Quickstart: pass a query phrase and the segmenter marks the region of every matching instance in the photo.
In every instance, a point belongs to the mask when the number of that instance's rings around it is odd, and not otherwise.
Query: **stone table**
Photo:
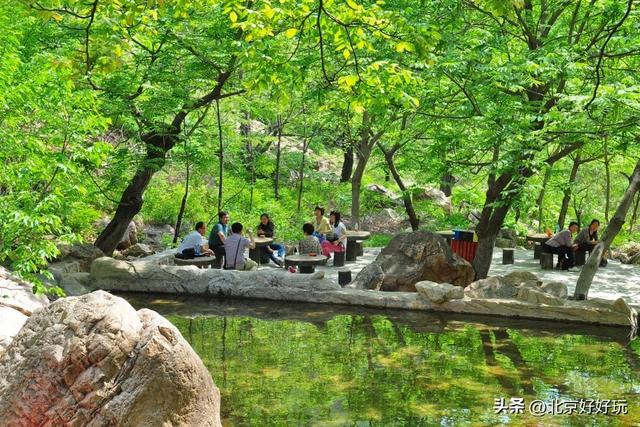
[[[304,254],[306,255],[290,255],[285,257],[285,268],[294,265],[299,266],[300,273],[305,274],[315,273],[315,266],[322,265],[326,264],[328,257],[320,254],[312,255]]]
[[[249,249],[249,258],[256,262],[259,266],[262,262],[262,248],[267,246],[273,243],[273,238],[265,237],[254,237],[255,249]]]
[[[203,257],[198,257],[190,259],[183,259],[174,257],[174,261],[175,265],[182,266],[193,265],[199,268],[206,268],[213,267],[216,262],[216,258],[213,256],[205,256]]]
[[[547,234],[543,233],[536,233],[527,235],[526,240],[531,241],[535,243],[534,250],[534,259],[539,259],[542,247],[541,245],[551,238]]]
[[[346,231],[347,238],[346,261],[357,261],[357,244],[361,242],[370,238],[370,232],[366,231]]]

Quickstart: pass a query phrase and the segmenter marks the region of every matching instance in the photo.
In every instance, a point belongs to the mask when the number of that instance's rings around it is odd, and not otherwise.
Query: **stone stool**
[[[341,267],[345,265],[346,251],[341,251],[343,252],[334,252],[333,255],[333,266],[336,267]]]
[[[542,252],[542,245],[538,243],[534,243],[534,259],[540,259],[540,255]]]
[[[345,269],[347,270],[339,270],[338,273],[338,282],[341,287],[343,287],[351,282],[351,270]]]
[[[364,253],[363,248],[363,243],[361,242],[356,242],[356,250],[357,256],[363,256]]]
[[[511,248],[504,248],[502,254],[502,263],[503,265],[508,264],[514,264],[514,252],[515,250]]]
[[[540,264],[542,269],[545,270],[553,270],[554,268],[554,258],[552,253],[541,252],[540,257]]]

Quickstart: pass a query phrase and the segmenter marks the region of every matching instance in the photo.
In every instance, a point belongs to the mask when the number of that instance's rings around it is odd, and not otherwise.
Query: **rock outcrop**
[[[439,189],[430,186],[426,186],[415,196],[416,200],[429,200],[438,206],[442,208],[445,212],[450,214],[452,212],[452,208],[451,199],[445,195],[445,193]]]
[[[371,215],[364,216],[359,226],[364,230],[370,231],[376,233],[384,233],[395,234],[401,231],[404,227],[404,221],[402,217],[396,213],[393,209],[385,208]]]
[[[46,307],[49,303],[48,299],[43,295],[34,295],[32,291],[33,286],[29,283],[13,275],[0,266],[0,356],[15,336],[33,313]]]
[[[438,304],[451,300],[464,298],[464,292],[463,288],[446,283],[438,283],[426,281],[416,283],[416,288],[419,293],[433,303]]]
[[[72,246],[67,245],[60,247],[60,254],[54,262],[49,264],[49,269],[53,274],[57,281],[59,281],[59,274],[66,273],[89,272],[91,264],[95,259],[106,256],[101,250],[92,244],[77,244]]]
[[[136,312],[124,299],[99,291],[84,296],[61,299],[34,313],[0,357],[0,419],[7,425],[162,426],[220,426],[219,409],[220,395],[205,366],[173,325],[153,311],[143,309]]]
[[[453,253],[443,238],[433,233],[419,231],[405,234],[396,235],[387,246],[383,249],[374,262],[381,268],[384,274],[383,283],[381,289],[385,291],[416,291],[415,284],[420,281],[430,281],[440,283],[448,283],[464,287],[473,281],[474,271],[470,264],[456,254]],[[356,281],[360,280],[356,276]]]
[[[149,256],[155,253],[148,245],[141,243],[137,243],[124,250],[122,253],[123,256],[137,258]]]

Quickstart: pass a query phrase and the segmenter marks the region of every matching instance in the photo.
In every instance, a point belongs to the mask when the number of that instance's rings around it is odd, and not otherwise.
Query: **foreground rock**
[[[433,303],[438,304],[455,299],[460,299],[464,298],[464,292],[461,287],[452,285],[447,283],[437,283],[426,281],[416,283],[417,291],[424,297]]]
[[[0,358],[0,418],[5,425],[49,425],[132,426],[220,426],[219,411],[219,393],[206,368],[175,327],[155,312],[145,309],[136,312],[124,299],[99,291],[84,296],[60,299],[32,315]]]
[[[43,295],[34,295],[32,291],[32,285],[13,275],[0,266],[0,355],[5,351],[15,336],[33,313],[46,307],[49,303],[48,299]]]
[[[473,280],[474,272],[470,264],[456,254],[453,253],[443,238],[433,233],[419,231],[405,234],[396,235],[387,246],[383,249],[374,262],[381,268],[384,274],[382,291],[416,291],[415,284],[420,281],[444,282],[460,286],[467,286]],[[372,286],[363,286],[368,289]],[[356,281],[360,280],[358,274]]]

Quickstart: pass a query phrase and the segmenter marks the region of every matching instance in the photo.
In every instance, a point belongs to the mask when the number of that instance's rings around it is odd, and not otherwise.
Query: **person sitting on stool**
[[[598,230],[600,223],[598,219],[593,219],[588,227],[581,230],[575,238],[574,243],[578,245],[577,250],[580,251],[587,251],[591,253],[598,242]],[[606,254],[603,254],[601,262],[599,267],[604,267],[607,265],[607,261]]]
[[[206,226],[204,222],[201,221],[196,223],[195,230],[193,231],[184,238],[181,243],[177,250],[177,254],[183,254],[183,250],[184,251],[188,249],[193,250],[193,254],[197,256],[202,255],[213,255],[213,251],[208,248],[204,248],[204,236],[206,232]]]
[[[579,229],[579,225],[576,221],[569,223],[569,228],[561,231],[545,242],[542,246],[542,251],[546,253],[558,254],[559,258],[559,262],[557,268],[560,267],[564,270],[574,271],[576,270],[572,270],[575,264],[574,254],[574,250],[578,248],[578,245],[573,243],[573,236]]]

